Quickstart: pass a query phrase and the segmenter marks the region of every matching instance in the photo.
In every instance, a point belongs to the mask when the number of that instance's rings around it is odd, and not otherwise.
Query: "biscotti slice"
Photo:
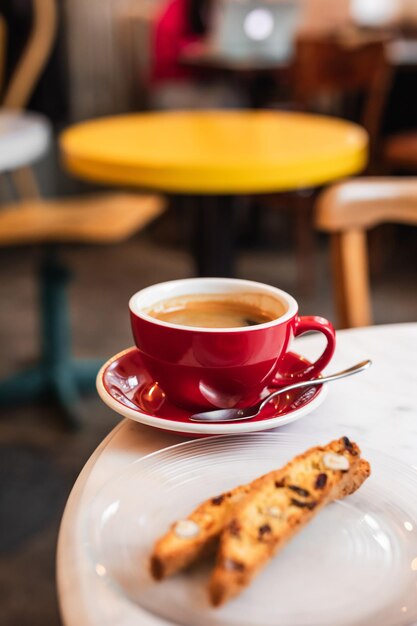
[[[156,542],[150,560],[150,568],[153,578],[160,580],[185,568],[198,559],[214,550],[219,536],[232,513],[234,506],[249,492],[249,485],[243,485],[206,501],[199,505],[188,517],[173,524],[167,533]]]
[[[370,474],[370,465],[361,458],[358,446],[344,437],[323,447],[315,447],[296,457],[282,469],[270,473],[254,481],[247,496],[235,506],[230,520],[221,534],[216,563],[209,586],[209,593],[211,604],[217,607],[241,592],[276,552],[280,549],[323,507],[329,502],[354,492]]]

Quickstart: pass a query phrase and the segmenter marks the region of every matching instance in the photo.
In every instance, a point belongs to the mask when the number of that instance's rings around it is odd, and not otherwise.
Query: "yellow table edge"
[[[206,171],[192,170],[177,172],[172,167],[165,170],[161,168],[155,169],[141,167],[140,174],[137,168],[94,162],[79,157],[63,156],[64,166],[73,174],[85,180],[112,185],[124,185],[175,193],[194,194],[216,194],[261,193],[284,191],[317,186],[358,173],[366,167],[368,155],[366,147],[357,152],[339,159],[331,159],[327,162],[321,161],[317,167],[310,163],[306,168],[299,162],[296,171],[282,167],[278,174],[275,168],[271,173],[265,169],[255,180],[252,170],[240,168],[234,173],[227,169],[226,175],[220,171],[215,177],[208,176]]]
[[[116,163],[108,158],[88,158],[76,153],[70,146],[74,133],[82,131],[83,126],[99,123],[104,120],[95,120],[76,125],[63,132],[60,139],[62,161],[65,168],[75,175],[86,180],[112,185],[124,185],[175,193],[190,194],[218,194],[267,193],[319,186],[359,172],[366,166],[368,157],[368,136],[365,130],[356,124],[335,118],[294,113],[284,113],[290,117],[303,116],[310,118],[316,117],[320,120],[328,120],[336,124],[341,123],[355,130],[355,142],[345,146],[340,155],[334,154],[316,159],[302,159],[286,164],[267,164],[261,169],[255,169],[249,164],[239,163],[235,168],[230,164],[226,167],[213,163],[200,165],[192,163],[184,164],[148,164],[142,161],[136,164]],[[142,117],[158,115],[154,113],[144,113]],[[173,115],[168,112],[159,115]],[[113,117],[110,121],[117,119]]]

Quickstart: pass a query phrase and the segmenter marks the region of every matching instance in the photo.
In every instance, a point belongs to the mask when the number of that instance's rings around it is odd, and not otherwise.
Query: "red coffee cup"
[[[139,291],[130,298],[129,306],[133,336],[146,368],[170,400],[177,405],[193,411],[214,408],[230,408],[236,406],[249,406],[257,401],[267,386],[281,386],[288,383],[317,377],[330,361],[335,350],[335,332],[331,323],[322,317],[314,316],[298,316],[298,304],[293,297],[280,289],[256,282],[237,279],[219,278],[191,278],[157,284]],[[188,295],[235,294],[243,292],[266,294],[279,300],[284,306],[284,314],[271,321],[253,326],[226,329],[184,326],[163,321],[150,316],[145,311],[164,300]],[[295,375],[285,371],[285,357],[290,348],[293,338],[309,331],[316,331],[325,334],[327,344],[323,353],[317,360]]]

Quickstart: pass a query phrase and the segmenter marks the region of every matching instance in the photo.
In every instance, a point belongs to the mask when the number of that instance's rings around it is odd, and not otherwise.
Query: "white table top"
[[[51,137],[51,131],[49,121],[43,116],[35,113],[7,110],[0,110],[0,172],[9,171],[28,165],[36,161],[44,155],[50,143]]]
[[[366,358],[373,359],[373,367],[367,372],[332,385],[324,404],[306,417],[281,428],[283,432],[315,435],[318,444],[345,435],[363,445],[367,445],[391,455],[417,468],[417,323],[370,327],[338,332],[336,353],[328,372],[336,371]],[[69,498],[62,522],[59,539],[57,562],[58,590],[62,616],[66,626],[168,626],[168,622],[152,615],[124,599],[108,588],[96,573],[83,545],[85,517],[89,504],[99,488],[117,472],[147,453],[178,443],[185,439],[125,420],[114,429],[96,450],[82,471]],[[321,337],[309,336],[297,340],[295,350],[307,356],[315,356],[321,347]]]

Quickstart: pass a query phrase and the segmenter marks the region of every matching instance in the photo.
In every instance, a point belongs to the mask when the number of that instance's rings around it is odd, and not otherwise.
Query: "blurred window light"
[[[249,38],[255,41],[261,41],[267,39],[271,34],[274,28],[274,19],[273,15],[269,10],[262,8],[258,8],[249,12],[245,18],[244,23],[244,31]]]
[[[354,22],[360,25],[373,27],[380,26],[389,22],[394,18],[397,13],[398,7],[398,0],[351,0],[350,5],[350,13]]]

